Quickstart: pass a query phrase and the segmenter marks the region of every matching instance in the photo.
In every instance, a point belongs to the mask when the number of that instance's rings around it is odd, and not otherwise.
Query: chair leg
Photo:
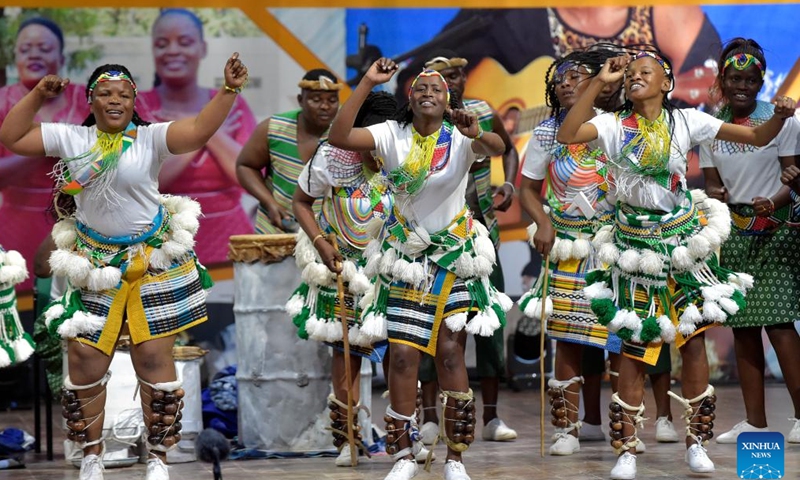
[[[33,365],[33,377],[34,417],[35,452],[40,454],[41,450],[41,407],[41,395],[40,388],[41,378],[40,374],[41,368],[41,362],[38,354],[34,354]]]

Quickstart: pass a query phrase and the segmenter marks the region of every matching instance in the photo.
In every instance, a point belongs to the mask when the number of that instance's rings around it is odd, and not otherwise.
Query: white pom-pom
[[[481,256],[473,257],[473,265],[474,269],[473,272],[474,276],[480,278],[490,276],[493,270],[494,264],[490,260],[485,257]]]
[[[54,225],[51,235],[58,249],[67,250],[71,250],[74,246],[77,239],[76,226],[75,220],[71,219],[66,219],[60,221]]]
[[[672,259],[672,265],[674,269],[678,271],[682,271],[686,270],[690,268],[694,265],[694,260],[690,254],[689,249],[685,246],[679,246],[674,248],[671,255]]]
[[[475,335],[486,337],[492,336],[494,331],[500,326],[499,320],[492,309],[487,309],[487,310],[479,312],[467,323],[465,328],[468,333]]]
[[[10,357],[6,351],[5,350],[5,349],[0,348],[0,368],[4,368],[9,366],[11,365],[11,361]]]
[[[24,265],[20,267],[16,265],[5,265],[0,268],[0,284],[9,285],[7,284],[15,285],[24,281],[28,276],[28,272]]]
[[[722,297],[717,302],[722,309],[729,315],[734,315],[739,311],[739,307],[737,303],[729,298]]]
[[[173,240],[168,240],[163,242],[160,248],[169,258],[174,260],[179,258],[186,254],[188,250],[185,246]]]
[[[65,313],[65,308],[62,304],[58,303],[54,304],[44,311],[45,320],[45,324],[48,328],[52,321],[58,319]]]
[[[367,262],[364,268],[364,274],[369,278],[374,278],[379,275],[382,256],[381,254],[378,254],[367,258]]]
[[[641,273],[656,276],[660,274],[663,268],[663,261],[659,255],[652,251],[645,251],[641,256],[639,263]]]
[[[641,323],[638,323],[636,327],[637,328],[632,328],[633,332],[631,336],[631,341],[632,343],[641,344],[643,343],[641,336]]]
[[[697,329],[696,324],[681,321],[678,326],[677,330],[682,336],[687,337],[691,336]]]
[[[325,319],[325,325],[327,333],[326,338],[328,342],[337,342],[343,340],[343,332],[341,322],[337,321],[334,319]]]
[[[188,197],[175,195],[162,195],[161,201],[170,212],[174,214],[188,214],[196,218],[200,216],[202,213],[200,204],[196,201]]]
[[[364,319],[361,326],[361,333],[371,339],[373,343],[388,338],[388,323],[385,316],[383,314],[370,312]]]
[[[593,238],[592,243],[595,249],[599,249],[603,244],[612,243],[614,239],[613,226],[607,225],[602,227],[595,233]]]
[[[368,259],[376,255],[381,255],[381,241],[376,239],[372,239],[367,245],[363,253],[363,256]]]
[[[172,216],[170,222],[170,226],[173,231],[184,230],[195,236],[199,228],[199,221],[197,217],[187,213],[179,213]]]
[[[680,322],[685,323],[698,323],[702,321],[703,317],[700,312],[696,305],[693,303],[687,306],[684,311],[680,317]]]
[[[396,261],[393,266],[391,273],[392,277],[397,280],[401,280],[405,282],[411,282],[410,267],[411,264],[407,261],[401,258]]]
[[[624,327],[628,315],[628,311],[624,310],[618,310],[615,314],[613,318],[607,326],[607,329],[612,332],[617,332]]]
[[[559,246],[562,241],[562,239],[556,237],[549,253],[549,265],[556,265],[559,261],[564,259],[559,256]]]
[[[713,286],[705,286],[700,288],[704,300],[709,301],[717,301],[721,297],[721,293]]]
[[[582,290],[584,297],[590,300],[597,299],[612,299],[614,295],[612,290],[607,286],[605,282],[598,282],[593,284],[586,287]]]
[[[106,318],[82,311],[77,311],[72,317],[61,324],[56,331],[64,338],[74,338],[82,334],[91,334],[103,328]]]
[[[341,274],[345,282],[350,282],[357,273],[357,267],[353,261],[349,260],[345,260],[342,264],[342,269]]]
[[[116,287],[120,283],[122,274],[121,269],[111,266],[105,267],[97,267],[90,272],[87,283],[87,288],[92,291],[99,292]]]
[[[753,287],[754,283],[754,279],[751,275],[744,273],[732,273],[728,275],[728,280],[735,288],[744,293],[749,289]]]
[[[705,237],[708,241],[710,245],[712,251],[717,249],[721,245],[722,241],[721,237],[717,231],[713,227],[707,226],[702,228],[699,234]]]
[[[527,236],[529,245],[533,247],[535,247],[534,239],[535,235],[538,230],[538,225],[535,223],[531,223],[527,228]]]
[[[727,315],[720,307],[716,302],[710,301],[705,301],[703,304],[703,310],[702,315],[703,319],[710,321],[723,323],[727,319]]]
[[[403,243],[403,248],[409,255],[414,256],[428,248],[430,244],[430,239],[427,235],[427,233],[420,234],[415,231],[408,234],[406,242]],[[424,229],[419,231],[424,232]]]
[[[495,300],[500,306],[502,311],[506,312],[510,311],[513,306],[513,301],[509,296],[504,293],[499,291],[495,291],[494,294]]]
[[[392,248],[388,248],[383,254],[381,260],[380,268],[380,272],[386,275],[392,275],[393,268],[398,259],[397,252]]]
[[[598,259],[604,264],[611,266],[617,264],[620,257],[620,253],[618,248],[612,243],[608,243],[601,245],[598,251]]]
[[[2,263],[5,266],[11,266],[25,268],[26,264],[25,260],[20,253],[14,250],[10,250],[5,252],[5,257]]]
[[[448,316],[445,320],[447,327],[453,332],[459,332],[464,329],[467,323],[468,315],[464,312],[459,313]]]
[[[725,298],[729,298],[733,295],[736,290],[734,286],[728,283],[722,283],[714,286],[714,289],[718,292],[719,296]]]
[[[363,295],[359,300],[358,304],[363,313],[369,306],[371,306],[374,300],[375,296],[375,285],[371,285],[371,287],[365,291]]]
[[[410,268],[410,283],[415,286],[419,286],[425,281],[427,274],[423,264],[419,262],[412,262]]]
[[[326,327],[315,315],[311,315],[306,321],[305,326],[306,331],[310,339],[320,341],[324,341],[327,334]]]
[[[165,250],[159,249],[153,249],[148,260],[151,268],[154,270],[159,271],[167,270],[172,264],[173,260],[169,256]]]
[[[89,260],[80,255],[64,250],[55,250],[50,257],[50,264],[54,275],[59,276],[65,276],[75,285],[79,287],[85,286],[87,278],[93,267]]]
[[[619,258],[618,263],[619,267],[626,272],[633,273],[638,271],[639,267],[640,255],[638,251],[634,249],[629,249],[622,253]]]
[[[704,202],[709,198],[708,196],[703,190],[699,189],[692,189],[690,193],[692,198],[692,199],[695,203],[696,204]]]
[[[15,362],[20,363],[26,361],[34,353],[34,349],[27,340],[23,338],[19,338],[13,342],[12,347],[15,353]]]
[[[581,260],[587,258],[591,252],[591,245],[589,241],[583,238],[579,238],[573,241],[572,253],[573,258]]]
[[[493,244],[489,237],[480,236],[474,239],[475,254],[486,259],[491,263],[494,263],[496,260],[496,252]]]
[[[357,271],[353,276],[349,282],[348,287],[350,292],[355,295],[363,295],[372,288],[372,284],[369,279],[363,273],[363,271]]]
[[[568,239],[559,239],[560,241],[554,246],[554,250],[556,251],[559,261],[563,261],[568,260],[575,258],[573,252],[573,241]]]
[[[195,242],[194,236],[189,232],[185,230],[177,230],[172,232],[170,236],[172,241],[173,241],[184,247],[187,251],[194,248]]]
[[[300,313],[303,310],[305,298],[298,294],[294,294],[285,305],[286,312],[290,317],[294,317]]]
[[[634,331],[641,330],[641,326],[642,320],[636,312],[632,310],[628,310],[623,321],[623,325],[624,327]]]
[[[475,276],[474,263],[472,256],[467,252],[463,252],[454,262],[454,269],[457,276],[461,278],[471,278]]]
[[[534,298],[530,300],[525,308],[524,313],[527,316],[531,318],[538,319],[541,317],[541,298]],[[553,305],[552,300],[550,296],[548,296],[545,303],[545,319],[549,318],[552,314],[553,310]]]
[[[711,252],[711,245],[705,237],[699,235],[695,235],[688,239],[687,244],[688,250],[691,257],[698,260],[706,258]]]
[[[663,315],[657,318],[657,323],[659,324],[661,331],[661,338],[664,342],[669,343],[673,343],[675,339],[676,333],[675,327],[669,317]]]

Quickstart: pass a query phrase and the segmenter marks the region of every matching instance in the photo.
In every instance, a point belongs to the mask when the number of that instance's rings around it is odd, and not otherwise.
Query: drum
[[[301,281],[292,253],[295,243],[295,235],[280,234],[276,235],[240,235],[230,237],[229,257],[234,263],[234,311],[237,335],[237,361],[239,440],[245,447],[276,452],[315,452],[332,449],[330,433],[324,429],[329,423],[326,400],[331,390],[331,356],[327,347],[322,343],[300,339],[290,318],[284,309],[284,305]]]

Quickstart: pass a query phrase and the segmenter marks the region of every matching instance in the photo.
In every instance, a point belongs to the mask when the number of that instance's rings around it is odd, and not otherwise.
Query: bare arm
[[[266,210],[273,225],[281,228],[281,219],[290,218],[290,214],[280,207],[265,182],[261,170],[270,170],[270,154],[268,137],[269,129],[269,119],[258,124],[253,133],[240,151],[236,161],[236,176],[241,186],[249,193],[258,200],[260,205]]]
[[[718,171],[715,167],[707,167],[702,169],[705,181],[705,190],[708,196],[724,203],[728,203],[728,192],[722,181]]]
[[[513,200],[514,186],[518,171],[519,165],[519,156],[512,140],[505,129],[501,120],[495,111],[493,117],[492,131],[498,134],[506,145],[506,149],[503,155],[503,165],[505,182],[502,186],[498,188],[494,195],[495,197],[502,196],[502,200],[498,203],[494,205],[495,209],[501,211],[507,211],[511,205]]]
[[[541,196],[541,192],[543,185],[543,180],[534,180],[524,176],[523,175],[520,190],[520,202],[522,207],[525,211],[533,220],[537,226],[537,230],[534,236],[534,245],[536,249],[540,254],[545,255],[549,254],[555,241],[555,232],[549,217],[544,209],[544,202]]]
[[[310,196],[303,191],[301,187],[295,189],[292,201],[292,206],[293,212],[300,226],[309,238],[311,239],[321,258],[330,271],[338,274],[341,270],[341,263],[342,257],[329,242],[317,223],[313,210],[313,205],[316,199]]]
[[[223,87],[218,92],[203,108],[197,116],[183,119],[171,123],[167,132],[167,145],[170,152],[174,154],[188,153],[199,149],[205,145],[216,131],[221,127],[232,107],[238,94]],[[247,69],[238,57],[238,53],[234,53],[226,63],[224,72],[225,80],[225,85],[233,89],[241,88],[247,81]]]
[[[784,207],[792,202],[790,193],[791,189],[784,184],[774,195],[769,198],[763,197],[757,197],[753,198],[753,207],[757,215],[762,216],[770,216],[774,211]],[[796,165],[796,156],[787,156],[785,157],[779,157],[782,171],[792,166]]]
[[[392,60],[385,58],[380,58],[372,65],[355,90],[339,111],[330,128],[328,142],[336,147],[351,151],[372,151],[375,147],[375,141],[369,130],[365,128],[354,128],[353,124],[360,108],[367,97],[374,87],[389,81],[396,72],[398,67]]]
[[[47,99],[61,94],[69,83],[69,79],[61,78],[54,75],[48,75],[41,79],[37,85],[29,92],[8,113],[0,126],[0,141],[9,151],[22,156],[45,156],[45,151],[40,124],[34,120],[37,113]]]

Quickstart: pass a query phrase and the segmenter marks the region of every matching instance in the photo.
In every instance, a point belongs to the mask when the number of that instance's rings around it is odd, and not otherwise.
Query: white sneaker
[[[637,457],[625,451],[623,454],[619,456],[615,466],[610,473],[611,480],[632,480],[636,478],[637,469],[636,466],[636,461]]]
[[[436,437],[439,433],[440,429],[439,425],[433,422],[425,422],[421,428],[420,432],[422,436],[422,443],[428,446],[432,445]]]
[[[557,438],[555,442],[551,446],[549,450],[550,455],[561,456],[566,456],[571,455],[580,451],[580,446],[579,439],[568,433],[561,432],[556,434]]]
[[[644,442],[643,442],[640,438],[635,448],[635,452],[638,454],[645,453],[646,451],[646,446]]]
[[[690,469],[693,473],[711,473],[715,471],[714,463],[708,457],[706,449],[700,445],[696,444],[688,448],[685,454],[685,460],[688,464]]]
[[[343,447],[335,461],[335,465],[341,467],[348,467],[353,466],[351,460],[351,453],[350,444],[346,443]]]
[[[419,453],[415,454],[415,458],[417,463],[422,464],[426,463],[430,451],[431,457],[431,462],[435,461],[436,457],[435,452],[431,452],[431,450],[421,444],[420,443],[420,448]]]
[[[579,434],[579,440],[586,442],[601,441],[605,441],[606,437],[600,425],[594,425],[583,422]]]
[[[794,418],[790,418],[789,420],[794,423],[793,427],[789,434],[787,438],[787,443],[800,443],[800,419]]]
[[[156,456],[148,459],[147,464],[147,469],[146,473],[145,480],[169,480],[169,474],[167,465],[163,463],[163,462],[160,458]]]
[[[720,444],[735,444],[740,433],[747,432],[764,432],[768,431],[768,428],[761,428],[755,427],[748,423],[746,419],[735,425],[732,429],[716,437],[716,442]]]
[[[662,443],[673,443],[678,442],[680,438],[674,427],[673,423],[666,417],[658,417],[655,422],[656,432],[656,441]]]
[[[417,475],[418,471],[418,466],[414,460],[405,459],[401,459],[396,461],[392,469],[384,479],[385,480],[409,480]]]
[[[451,460],[447,460],[444,467],[444,480],[471,480],[471,478],[467,475],[465,467],[461,462]]]
[[[88,455],[83,457],[81,464],[79,476],[79,480],[104,480],[104,467],[102,463],[102,456],[98,455]]]
[[[499,418],[494,418],[483,427],[482,436],[483,439],[489,441],[509,441],[517,438],[517,432],[509,427]]]

